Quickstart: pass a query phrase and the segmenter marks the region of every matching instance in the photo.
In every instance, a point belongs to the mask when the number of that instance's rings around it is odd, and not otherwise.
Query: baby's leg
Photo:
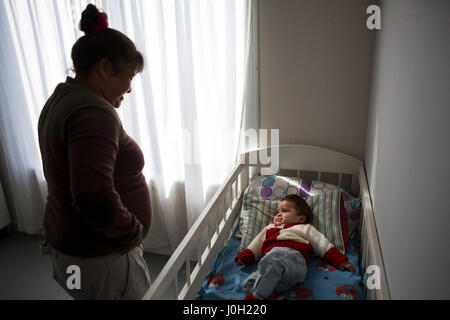
[[[258,265],[258,270],[261,275],[254,285],[254,289],[252,293],[255,298],[260,299],[264,299],[270,296],[275,290],[278,284],[282,279],[285,267],[279,258],[279,253],[278,248],[274,248],[264,256],[261,260]]]
[[[251,292],[253,288],[256,281],[260,275],[258,271],[255,271],[247,277],[243,284],[243,288],[244,292],[248,293]]]
[[[263,258],[261,260],[258,266],[258,270],[261,275],[260,278],[256,280],[254,287],[253,295],[258,299],[265,299],[273,293],[290,289],[296,284],[303,281],[306,275],[307,269],[306,263],[304,257],[298,252],[292,249],[283,247],[275,247]]]
[[[298,252],[294,250],[290,250],[282,259],[284,264],[284,272],[282,278],[275,289],[275,292],[279,292],[288,290],[292,288],[297,284],[304,281],[307,273],[307,267],[306,262],[303,256]]]

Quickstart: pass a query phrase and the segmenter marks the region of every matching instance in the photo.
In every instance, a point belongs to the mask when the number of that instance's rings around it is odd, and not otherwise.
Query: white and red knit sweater
[[[269,224],[257,235],[246,249],[236,256],[235,261],[239,259],[246,265],[254,263],[275,247],[288,247],[300,252],[308,264],[310,253],[314,252],[326,262],[337,268],[343,262],[349,259],[337,250],[329,240],[311,224],[287,224],[276,226],[273,224]]]

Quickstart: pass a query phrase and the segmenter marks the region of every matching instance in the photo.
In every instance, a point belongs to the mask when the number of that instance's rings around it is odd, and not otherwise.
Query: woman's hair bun
[[[144,60],[142,55],[136,48],[135,44],[124,34],[112,28],[108,27],[107,15],[103,12],[99,11],[95,5],[89,4],[82,13],[79,27],[81,31],[84,31],[85,35],[80,37],[72,47],[71,55],[74,69],[76,74],[85,75],[89,75],[96,63],[102,58],[108,59],[112,64],[115,71],[120,72],[122,65],[122,61],[126,64],[134,63],[136,67],[136,71],[141,72],[144,66]]]
[[[81,18],[79,25],[79,29],[85,33],[88,34],[90,33],[96,28],[100,12],[96,6],[92,4],[88,4],[86,8],[82,13]]]

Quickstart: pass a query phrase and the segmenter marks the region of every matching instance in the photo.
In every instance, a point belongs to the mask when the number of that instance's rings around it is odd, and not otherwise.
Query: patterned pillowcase
[[[362,207],[361,200],[352,196],[345,192],[342,192],[342,196],[344,201],[344,205],[346,213],[347,218],[348,234],[350,239],[361,239],[361,213]]]
[[[340,252],[345,253],[348,243],[346,224],[341,224],[341,220],[345,220],[345,212],[341,195],[341,190],[334,189],[312,196],[306,198],[306,201],[312,210],[313,214],[311,223],[321,232],[330,240]],[[280,200],[273,200],[266,198],[254,196],[247,194],[244,196],[243,205],[241,213],[240,229],[242,237],[238,252],[245,250],[253,239],[261,232],[264,227],[271,223],[276,213],[276,210]]]
[[[258,176],[253,179],[246,191],[249,195],[253,196],[266,198],[272,200],[279,200],[283,198],[289,194],[296,194],[304,198],[310,195],[309,189],[311,188],[311,182],[304,180],[296,178],[286,177],[274,175],[267,175],[265,176]]]
[[[342,193],[342,189],[330,189],[330,190],[310,196],[305,199],[313,212],[312,221],[313,226],[326,236],[326,237],[341,253],[345,254],[345,252],[348,247],[349,240],[348,235],[348,229]]]
[[[245,194],[244,196],[240,219],[240,227],[239,231],[242,237],[238,252],[245,250],[253,239],[260,233],[262,229],[272,222],[276,212],[280,200],[272,200],[264,198],[251,196],[252,195]]]
[[[347,219],[348,236],[352,239],[356,238],[360,239],[361,221],[361,200],[350,195],[338,186],[320,181],[310,181],[297,178],[274,175],[267,175],[265,176],[258,176],[253,179],[246,191],[246,193],[252,196],[261,197],[272,200],[279,200],[290,194],[296,194],[304,198],[331,190],[341,190]]]

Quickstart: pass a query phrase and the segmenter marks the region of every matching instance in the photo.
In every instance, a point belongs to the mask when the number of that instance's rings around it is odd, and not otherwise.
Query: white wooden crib
[[[363,212],[361,236],[362,266],[364,272],[371,271],[366,275],[372,278],[373,266],[377,266],[379,271],[379,288],[370,289],[365,285],[367,299],[390,299],[389,291],[374,218],[368,186],[364,168],[362,161],[348,155],[328,149],[309,145],[281,145],[264,149],[260,149],[244,154],[229,176],[219,188],[202,212],[142,299],[194,299],[205,278],[210,271],[219,252],[226,244],[239,220],[244,192],[252,178],[270,165],[261,165],[261,151],[265,157],[268,153],[279,152],[279,169],[278,174],[282,175],[326,182],[336,184],[354,195],[359,195],[362,201]],[[179,273],[185,273],[185,283],[179,283]],[[253,159],[258,159],[257,163],[248,163]],[[202,241],[206,234],[208,241]],[[201,242],[207,242],[203,247]]]

